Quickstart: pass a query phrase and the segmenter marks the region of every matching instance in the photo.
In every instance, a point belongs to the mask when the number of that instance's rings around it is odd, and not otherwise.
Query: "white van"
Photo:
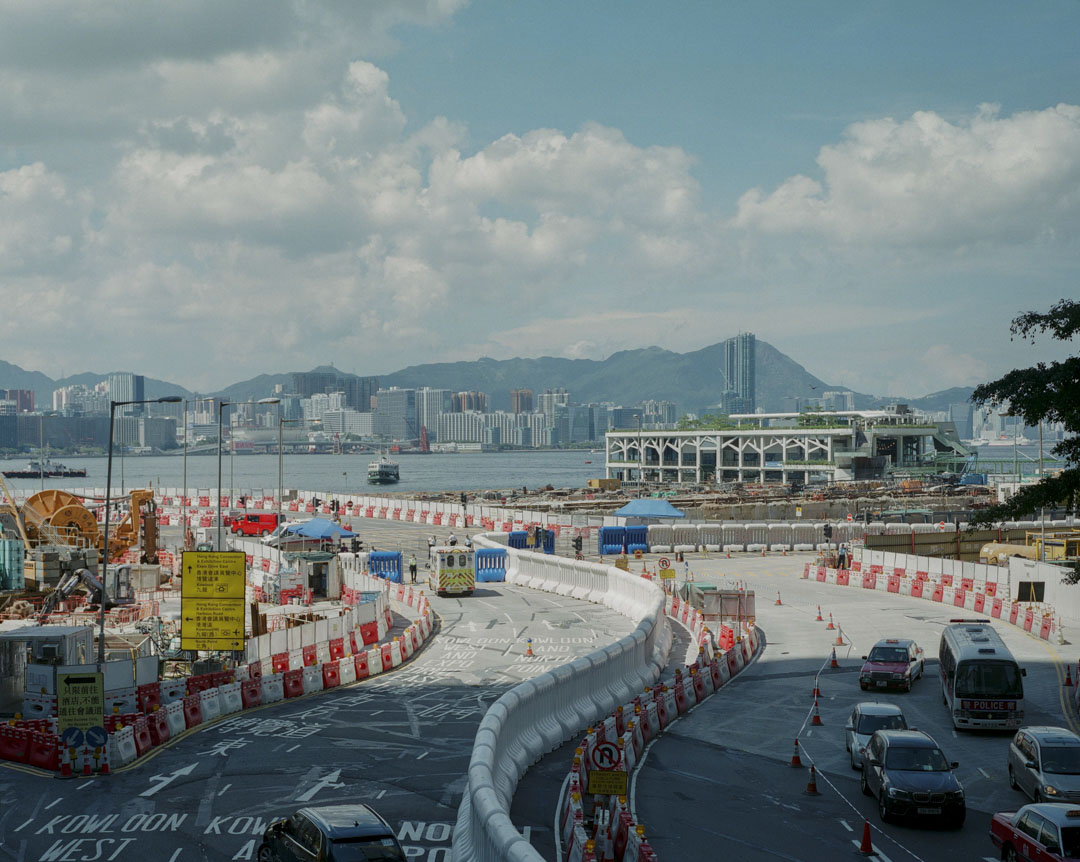
[[[429,588],[438,595],[472,595],[476,583],[475,564],[475,553],[472,549],[461,547],[438,547],[432,549],[431,569],[428,578]]]

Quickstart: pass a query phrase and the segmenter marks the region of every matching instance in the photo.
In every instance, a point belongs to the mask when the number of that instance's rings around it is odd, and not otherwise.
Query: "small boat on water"
[[[2,470],[4,477],[9,478],[78,478],[87,476],[87,470],[83,468],[70,468],[47,459],[43,461],[31,461],[25,469]]]
[[[399,471],[399,465],[384,455],[380,458],[371,462],[368,466],[368,482],[371,484],[391,484],[396,483],[400,480]]]

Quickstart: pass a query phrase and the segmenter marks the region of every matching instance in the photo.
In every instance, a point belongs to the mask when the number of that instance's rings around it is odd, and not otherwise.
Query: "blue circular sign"
[[[61,735],[61,740],[64,745],[70,748],[78,747],[82,745],[84,740],[84,735],[82,730],[77,727],[70,726],[65,728]]]
[[[104,747],[107,743],[108,739],[108,735],[104,728],[100,726],[94,726],[86,729],[85,736],[87,745],[97,748]]]

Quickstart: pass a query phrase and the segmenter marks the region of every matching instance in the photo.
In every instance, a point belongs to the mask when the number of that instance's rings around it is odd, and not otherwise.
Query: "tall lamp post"
[[[301,419],[288,419],[281,416],[279,407],[278,438],[278,482],[277,505],[277,523],[279,527],[282,522],[283,476],[283,425],[290,423],[298,423],[304,421]]]
[[[258,404],[280,404],[280,398],[265,398],[264,399],[234,402],[222,401],[218,403],[218,429],[217,452],[217,484],[216,488],[217,502],[216,510],[217,514],[217,526],[215,550],[221,551],[223,547],[223,526],[221,506],[222,466],[222,419],[224,408],[231,405]]]
[[[156,399],[123,401],[110,401],[109,442],[108,451],[104,531],[102,573],[101,581],[102,587],[100,606],[100,629],[98,661],[104,673],[105,657],[106,593],[109,557],[109,531],[111,507],[111,481],[113,458],[113,442],[116,408],[130,405],[156,403],[176,403],[182,400],[180,396],[172,395]],[[137,512],[132,516],[137,518]]]

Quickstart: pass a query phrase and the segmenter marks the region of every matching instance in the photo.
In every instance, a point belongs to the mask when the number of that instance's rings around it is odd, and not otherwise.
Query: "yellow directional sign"
[[[182,598],[245,599],[245,554],[241,551],[211,552],[195,552],[185,551],[182,555]]]
[[[675,570],[669,568],[659,569],[659,577],[662,579],[673,579],[677,576]]]
[[[605,794],[619,796],[625,796],[627,791],[627,770],[613,770],[589,769],[588,794]]]
[[[181,616],[181,650],[242,650],[245,642],[245,604],[243,600],[231,599],[188,598],[183,600]]]
[[[89,728],[103,725],[104,703],[103,673],[57,673],[57,707],[58,733],[62,735],[67,727],[74,727],[84,732]]]

